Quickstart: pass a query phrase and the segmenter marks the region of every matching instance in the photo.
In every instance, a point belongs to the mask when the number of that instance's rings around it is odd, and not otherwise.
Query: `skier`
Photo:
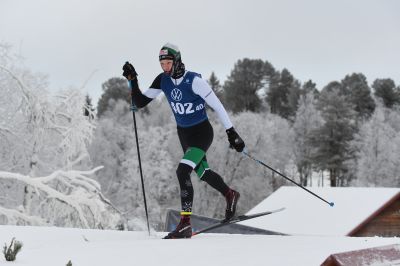
[[[229,220],[234,217],[240,193],[232,189],[225,183],[220,175],[210,169],[206,157],[206,153],[213,140],[213,130],[206,113],[206,104],[214,109],[225,128],[230,146],[241,153],[245,146],[244,142],[235,130],[225,109],[207,82],[197,73],[185,70],[185,66],[182,62],[180,50],[176,45],[168,43],[160,49],[159,60],[163,72],[156,77],[149,89],[142,93],[138,85],[137,74],[132,64],[126,62],[123,67],[123,76],[129,80],[131,90],[133,107],[142,108],[163,92],[168,100],[177,124],[177,132],[184,154],[177,168],[176,172],[179,182],[181,195],[181,219],[175,230],[168,234],[164,239],[188,238],[192,236],[190,217],[192,213],[193,197],[193,189],[190,177],[191,171],[195,171],[199,178],[207,183],[222,194],[226,200],[225,220]]]

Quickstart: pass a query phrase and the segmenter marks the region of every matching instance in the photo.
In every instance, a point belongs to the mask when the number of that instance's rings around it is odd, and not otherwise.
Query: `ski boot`
[[[226,219],[222,220],[226,222],[232,219],[235,216],[237,203],[240,197],[240,193],[234,190],[230,189],[226,194],[225,196],[227,204],[225,214],[225,218]]]
[[[166,236],[165,235],[164,239],[176,239],[187,238],[191,238],[192,234],[192,229],[190,221],[190,216],[181,216],[181,218],[180,222],[177,226],[175,230],[171,232]]]

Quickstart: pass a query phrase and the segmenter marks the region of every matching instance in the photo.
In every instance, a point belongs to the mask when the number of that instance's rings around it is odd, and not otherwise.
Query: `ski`
[[[211,230],[225,226],[230,224],[234,224],[243,221],[263,216],[279,212],[284,210],[286,208],[282,208],[274,210],[258,213],[253,214],[249,215],[242,215],[235,217],[229,221],[225,221],[223,220],[217,223],[213,224],[198,231],[192,233],[192,236],[195,236],[199,234],[207,232]]]

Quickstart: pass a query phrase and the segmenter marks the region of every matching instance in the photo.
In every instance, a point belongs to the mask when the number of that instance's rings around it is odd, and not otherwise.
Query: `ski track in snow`
[[[24,245],[15,262],[11,263],[5,261],[4,256],[0,259],[0,265],[16,265],[48,266],[65,265],[70,259],[73,266],[95,266],[168,265],[178,265],[182,263],[188,263],[192,266],[217,265],[228,265],[232,266],[253,265],[291,266],[296,265],[320,265],[330,254],[353,250],[400,243],[399,238],[383,238],[379,237],[365,238],[314,236],[280,236],[207,234],[196,236],[191,239],[171,240],[160,239],[166,234],[159,232],[152,232],[150,236],[145,232],[116,231],[47,227],[11,226],[0,226],[0,242],[4,247],[5,243],[9,244],[13,236],[17,241],[22,241]]]

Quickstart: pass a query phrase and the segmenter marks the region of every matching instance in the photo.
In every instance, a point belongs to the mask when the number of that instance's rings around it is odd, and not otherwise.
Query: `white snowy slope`
[[[396,195],[400,192],[400,188],[386,188],[338,187],[314,187],[308,189],[330,202],[336,204],[332,207],[298,187],[291,187],[283,186],[253,208],[248,214],[277,209],[285,207],[285,211],[263,217],[242,222],[242,224],[292,235],[320,235],[345,236]]]
[[[177,240],[166,240],[160,239],[165,233],[154,233],[150,236],[145,232],[110,231],[74,229],[50,227],[36,227],[0,226],[0,243],[9,243],[13,236],[24,243],[23,247],[15,262],[6,262],[3,255],[0,259],[0,265],[15,265],[47,266],[66,265],[70,259],[73,266],[122,266],[155,265],[159,266],[187,264],[193,266],[215,265],[244,266],[242,265],[301,266],[320,265],[330,254],[358,249],[394,244],[399,244],[399,238],[359,238],[337,237],[299,236],[271,236],[212,234],[199,235],[191,239]]]

